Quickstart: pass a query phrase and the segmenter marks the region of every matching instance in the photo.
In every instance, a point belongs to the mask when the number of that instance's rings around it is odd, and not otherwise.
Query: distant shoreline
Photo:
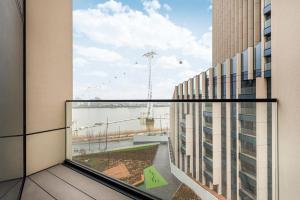
[[[147,105],[142,105],[144,106],[138,105],[131,105],[133,106],[127,105],[112,105],[114,106],[110,105],[98,106],[97,105],[93,106],[83,105],[79,105],[81,106],[74,106],[73,109],[79,109],[88,108],[86,109],[95,108],[110,108],[114,109],[121,108],[147,108]],[[153,107],[169,107],[169,105],[155,105],[154,103]]]

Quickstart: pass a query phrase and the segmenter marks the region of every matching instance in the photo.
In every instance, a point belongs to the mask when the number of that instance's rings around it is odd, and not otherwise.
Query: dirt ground
[[[196,195],[190,188],[183,184],[182,184],[175,194],[174,195],[172,199],[173,200],[201,200],[201,198]]]
[[[116,152],[108,152],[98,153],[86,155],[82,155],[73,157],[73,161],[74,160],[84,165],[94,169],[100,172],[103,172],[114,167],[121,165],[125,165],[129,172],[129,176],[121,178],[120,180],[124,181],[132,185],[141,180],[143,174],[143,170],[147,167],[151,166],[157,150],[158,144],[154,146],[150,146],[144,149],[120,151]]]

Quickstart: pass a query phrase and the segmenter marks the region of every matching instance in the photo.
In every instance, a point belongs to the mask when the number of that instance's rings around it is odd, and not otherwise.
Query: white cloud
[[[92,76],[102,78],[108,77],[108,74],[106,72],[100,71],[89,71],[83,74],[86,76]]]
[[[88,64],[88,62],[85,58],[79,57],[74,57],[73,62],[74,66],[79,67],[83,67]]]
[[[211,10],[212,10],[212,5],[211,3],[208,9]]]
[[[161,7],[161,5],[159,1],[157,0],[144,0],[143,3],[144,9],[148,12],[155,12],[155,11],[160,9]]]
[[[120,2],[117,2],[113,0],[110,0],[102,4],[98,4],[97,7],[97,8],[103,12],[109,13],[110,11],[113,12],[119,13],[120,12],[124,12],[129,9],[127,6],[122,6],[124,5]]]
[[[174,56],[163,56],[159,58],[158,57],[157,65],[158,67],[168,69],[187,69],[191,67],[190,63],[186,60],[181,60],[177,58]],[[180,63],[181,62],[183,63]]]
[[[209,32],[204,33],[199,41],[200,45],[205,48],[207,49],[211,49],[212,45],[212,33],[211,31]]]
[[[110,0],[109,3],[99,4],[96,8],[84,10],[76,10],[73,12],[75,33],[83,35],[89,39],[102,45],[110,45],[116,47],[120,47],[136,49],[172,50],[176,50],[185,55],[190,55],[197,58],[200,58],[205,61],[210,62],[211,56],[211,46],[202,44],[207,44],[208,41],[203,41],[204,38],[198,39],[194,36],[190,30],[184,27],[177,25],[164,16],[157,12],[160,6],[159,1],[145,1],[142,3],[147,4],[147,9],[152,9],[153,12],[144,13],[140,11],[134,10],[113,0]]]
[[[172,10],[171,6],[167,4],[163,4],[164,9],[168,10],[166,11],[171,11]]]
[[[83,63],[88,62],[84,60],[86,60],[90,61],[105,62],[112,62],[119,61],[123,58],[122,57],[121,55],[117,53],[106,49],[102,49],[94,47],[85,47],[77,45],[75,45],[74,48],[74,52],[75,62]]]

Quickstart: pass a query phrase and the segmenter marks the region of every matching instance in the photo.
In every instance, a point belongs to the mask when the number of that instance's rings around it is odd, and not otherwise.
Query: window
[[[262,57],[261,52],[261,43],[258,43],[255,48],[255,55],[254,53],[255,57],[255,63],[254,67],[256,74],[260,74],[261,70],[261,55]]]
[[[230,65],[231,69],[231,74],[236,74],[236,68],[237,62],[236,64],[237,60],[236,62],[236,56],[234,56],[231,60],[231,67]]]
[[[248,49],[247,49],[243,51],[242,56],[242,72],[248,72]]]

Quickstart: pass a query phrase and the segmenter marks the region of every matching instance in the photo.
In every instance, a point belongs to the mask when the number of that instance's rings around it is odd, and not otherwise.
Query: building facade
[[[282,109],[284,104],[287,108],[289,101],[284,90],[284,84],[280,86],[279,80],[283,80],[280,74],[283,70],[279,63],[283,64],[283,60],[294,54],[295,47],[290,49],[286,47],[284,53],[278,45],[274,48],[273,44],[284,43],[282,37],[289,34],[286,30],[282,31],[281,27],[285,27],[283,20],[279,20],[280,8],[290,9],[294,17],[299,16],[296,12],[294,7],[300,8],[299,2],[291,1],[283,6],[279,0],[231,0],[213,0],[213,54],[212,67],[175,87],[173,98],[181,100],[188,99],[268,99],[275,98],[280,102],[277,109],[277,104],[248,102],[235,103],[193,102],[177,102],[172,105],[171,114],[172,123],[171,139],[174,156],[174,164],[201,185],[206,185],[208,189],[228,199],[257,199],[261,200],[282,199],[289,197],[295,197],[295,192],[290,188],[283,186],[285,184],[290,185],[290,181],[299,185],[299,181],[292,181],[292,175],[283,159],[291,163],[291,160],[279,157],[289,151],[287,145],[289,141],[293,145],[293,139],[299,141],[299,136],[294,135],[299,131],[298,125],[293,124],[289,129],[292,138],[288,141],[284,136],[285,132],[282,127],[287,127],[284,123],[288,111]],[[299,73],[296,69],[296,57],[294,63],[290,62],[289,69],[294,69],[286,73],[294,77],[293,73]],[[276,62],[272,61],[273,48],[276,53]],[[275,22],[270,20],[272,16],[279,18]],[[289,105],[299,111],[299,105]],[[292,97],[299,97],[299,91]],[[297,22],[290,17],[289,21]],[[294,32],[289,36],[296,36]],[[277,116],[284,121],[277,120]],[[278,146],[285,147],[278,150]],[[270,28],[274,25],[277,29]],[[296,168],[293,174],[297,174]],[[282,176],[284,182],[280,181]]]

